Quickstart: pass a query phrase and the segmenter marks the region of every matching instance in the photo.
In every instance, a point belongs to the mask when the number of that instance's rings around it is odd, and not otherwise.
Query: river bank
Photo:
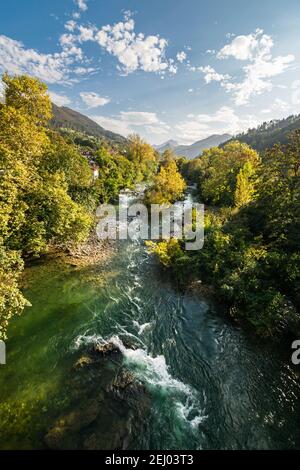
[[[108,256],[105,261],[82,266],[65,263],[59,258],[39,260],[26,270],[24,293],[33,306],[11,322],[7,347],[7,365],[0,368],[0,448],[6,449],[85,448],[170,449],[291,449],[300,445],[299,423],[300,415],[300,385],[292,368],[278,347],[256,340],[226,318],[213,298],[201,292],[180,291],[174,287],[171,278],[148,253],[144,244],[138,240],[115,242],[113,256]],[[116,351],[106,358],[93,350],[98,345],[106,349],[111,344]],[[132,383],[137,393],[133,402],[128,405],[126,391]],[[145,404],[139,412],[135,407],[140,400]],[[103,429],[102,420],[106,423],[107,430]]]

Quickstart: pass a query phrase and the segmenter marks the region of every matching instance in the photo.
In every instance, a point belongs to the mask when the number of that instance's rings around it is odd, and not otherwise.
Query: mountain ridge
[[[255,128],[249,129],[248,131],[239,134],[227,141],[237,140],[243,143],[246,143],[259,152],[262,152],[278,143],[284,145],[288,143],[289,139],[289,134],[293,131],[300,128],[300,115],[291,115],[286,118],[268,121]]]
[[[174,142],[177,144],[177,141],[170,140],[160,145],[155,147],[158,152],[162,153],[166,150],[171,150],[178,156],[183,156],[189,159],[193,159],[201,155],[204,150],[217,146],[217,147],[223,143],[231,139],[232,135],[226,133],[222,134],[214,134],[204,139],[199,140],[190,145],[171,145],[170,143]]]
[[[125,144],[127,141],[127,139],[121,135],[105,129],[98,124],[90,118],[70,108],[66,107],[60,107],[52,103],[53,117],[50,123],[50,127],[54,129],[64,128],[71,129],[83,133],[87,135],[91,135],[108,141],[114,144]]]

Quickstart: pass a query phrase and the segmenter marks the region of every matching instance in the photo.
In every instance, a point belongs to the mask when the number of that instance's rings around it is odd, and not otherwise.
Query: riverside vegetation
[[[164,266],[171,268],[182,285],[197,279],[214,286],[222,299],[228,302],[232,315],[248,323],[262,336],[272,336],[287,329],[298,335],[300,331],[300,257],[299,250],[300,216],[300,131],[293,132],[287,145],[276,145],[260,155],[246,144],[233,141],[220,148],[213,148],[204,152],[202,156],[191,161],[176,157],[167,150],[161,160],[152,147],[137,136],[132,136],[125,145],[113,147],[98,139],[69,130],[53,131],[48,126],[52,116],[52,107],[45,85],[36,79],[25,76],[13,77],[6,74],[2,77],[5,89],[4,103],[0,104],[0,200],[1,204],[0,227],[0,338],[4,339],[10,317],[21,312],[28,303],[18,288],[18,278],[27,260],[45,253],[54,245],[66,249],[84,242],[93,228],[95,208],[99,202],[115,201],[122,188],[133,188],[137,182],[152,181],[145,197],[147,203],[171,203],[181,198],[188,182],[196,183],[199,190],[199,200],[206,204],[205,230],[206,236],[204,249],[195,253],[185,252],[180,241],[174,239],[153,245],[150,250],[157,253]],[[93,179],[90,162],[99,166],[99,179]]]
[[[0,201],[1,206],[0,291],[0,338],[7,337],[8,363],[0,369],[0,448],[5,449],[276,449],[299,447],[300,384],[284,345],[264,340],[239,328],[224,315],[229,310],[265,337],[285,330],[298,331],[299,277],[299,135],[295,133],[288,147],[278,147],[260,156],[248,146],[236,142],[205,152],[202,157],[189,162],[168,152],[161,157],[136,135],[124,141],[108,141],[70,129],[50,129],[51,106],[45,85],[27,76],[13,77],[4,75],[5,101],[0,107]],[[204,249],[198,252],[184,252],[182,243],[175,239],[152,246],[165,267],[175,274],[181,286],[204,286],[196,294],[187,289],[179,289],[149,253],[142,240],[113,242],[116,257],[107,252],[107,263],[97,262],[75,267],[56,258],[56,252],[68,253],[89,247],[90,234],[94,232],[94,211],[99,202],[115,202],[120,194],[120,205],[139,200],[136,191],[121,191],[143,181],[147,182],[145,201],[168,204],[191,196],[184,193],[189,183],[197,183],[199,201],[206,202],[206,237]],[[32,304],[19,318],[11,319],[26,307],[27,297]],[[213,297],[206,295],[204,285],[214,286]],[[97,165],[100,177],[95,178],[91,170]],[[18,280],[25,263],[28,267],[23,276]],[[55,257],[44,257],[45,253],[54,251]]]
[[[276,145],[260,155],[246,144],[236,141],[230,142],[222,148],[213,148],[204,152],[202,156],[192,161],[178,159],[178,164],[185,179],[198,185],[199,199],[206,204],[205,225],[205,247],[199,252],[184,252],[182,242],[173,239],[150,246],[151,251],[157,254],[164,266],[172,270],[180,284],[184,285],[196,280],[214,287],[216,294],[229,305],[232,316],[250,326],[261,336],[272,337],[287,332],[300,336],[300,141],[300,130],[290,133],[290,139],[288,145]]]
[[[45,85],[36,79],[25,76],[10,76],[6,74],[3,76],[4,92],[4,102],[0,104],[0,306],[0,339],[5,339],[9,321],[13,315],[20,314],[28,303],[18,286],[18,279],[26,261],[48,252],[51,247],[56,246],[63,250],[76,246],[86,240],[93,226],[95,209],[99,202],[107,202],[115,200],[122,188],[132,187],[135,183],[149,179],[156,170],[157,156],[153,148],[136,136],[131,137],[124,148],[112,147],[96,138],[86,136],[74,131],[63,130],[59,132],[50,130],[49,125],[52,115],[52,105]],[[94,180],[90,166],[91,162],[98,165],[100,170],[99,178]]]

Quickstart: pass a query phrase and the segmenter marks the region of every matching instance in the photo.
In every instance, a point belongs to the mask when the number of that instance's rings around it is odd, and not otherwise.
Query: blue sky
[[[257,125],[264,121],[300,112],[300,93],[299,68],[300,46],[299,36],[300,4],[298,0],[279,2],[272,0],[237,1],[163,0],[48,0],[4,0],[1,6],[0,29],[0,72],[29,73],[47,82],[53,101],[60,105],[65,105],[84,113],[106,128],[125,135],[136,131],[154,145],[172,138],[181,143],[191,143],[215,133],[235,133]]]

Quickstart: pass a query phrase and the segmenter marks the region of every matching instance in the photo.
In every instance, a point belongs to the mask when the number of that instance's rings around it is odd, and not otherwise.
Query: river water
[[[126,365],[145,385],[151,398],[151,409],[143,426],[143,432],[132,437],[130,449],[279,449],[300,447],[300,384],[280,346],[266,344],[250,335],[228,320],[222,307],[205,298],[178,291],[169,277],[148,254],[143,243],[137,240],[118,242],[117,251],[107,266],[77,269],[65,266],[56,261],[37,263],[28,270],[25,294],[33,305],[11,323],[7,345],[7,366],[0,366],[0,447],[6,449],[45,448],[44,435],[59,414],[68,407],[68,374],[77,356],[96,341],[113,340],[122,350]],[[135,350],[125,348],[128,338],[139,347]]]

